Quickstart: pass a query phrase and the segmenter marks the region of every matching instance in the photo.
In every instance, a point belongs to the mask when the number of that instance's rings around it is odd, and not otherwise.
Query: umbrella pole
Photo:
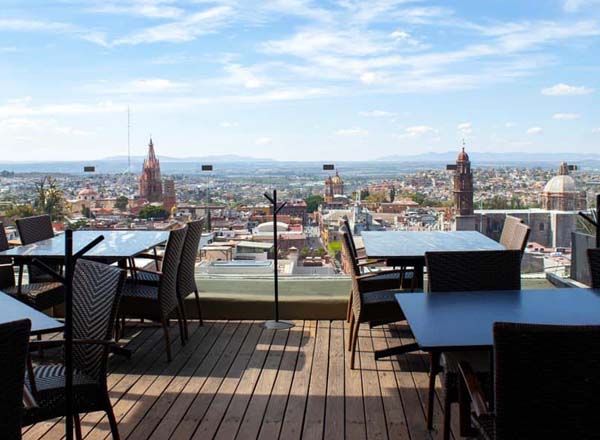
[[[73,400],[73,358],[72,347],[73,343],[72,322],[72,292],[73,270],[73,232],[70,228],[65,231],[65,298],[65,358],[66,380],[66,416],[65,420],[66,436],[67,440],[73,440],[73,417],[74,413]]]

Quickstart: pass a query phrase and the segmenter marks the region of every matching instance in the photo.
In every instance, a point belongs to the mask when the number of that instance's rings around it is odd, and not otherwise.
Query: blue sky
[[[600,139],[600,0],[488,0],[484,1],[356,0],[180,0],[0,0],[0,135],[3,160],[91,159],[127,153],[127,106],[131,107],[131,153],[144,154],[150,133],[159,154],[179,157],[232,154],[288,160],[316,160],[363,159],[457,149],[464,137],[470,151],[597,152]]]

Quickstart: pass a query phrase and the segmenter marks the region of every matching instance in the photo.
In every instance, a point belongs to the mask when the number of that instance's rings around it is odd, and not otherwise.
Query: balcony
[[[174,357],[171,363],[165,362],[163,350],[154,350],[162,336],[159,328],[130,323],[128,347],[134,351],[131,360],[115,357],[110,360],[108,383],[121,438],[137,439],[192,438],[288,439],[299,438],[331,439],[340,438],[442,438],[439,425],[430,433],[426,428],[425,415],[428,380],[428,356],[423,352],[375,362],[372,351],[411,340],[402,324],[369,329],[364,326],[360,332],[356,370],[349,370],[348,361],[346,323],[340,320],[326,321],[298,320],[290,331],[264,330],[257,321],[210,321],[201,327],[195,322],[190,323],[190,340],[182,348],[176,329],[172,330]],[[104,413],[89,413],[81,418],[84,438],[103,438],[111,434]],[[64,435],[64,422],[55,420],[25,428],[24,440],[59,438]],[[440,392],[438,388],[435,410],[435,422],[441,424],[442,412]],[[453,425],[452,429],[458,439],[458,427]]]

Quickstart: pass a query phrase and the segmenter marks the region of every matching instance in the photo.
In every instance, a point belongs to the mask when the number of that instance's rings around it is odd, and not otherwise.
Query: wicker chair
[[[427,252],[426,259],[430,292],[486,291],[503,290],[519,290],[521,286],[520,270],[521,256],[521,250],[505,250],[498,251]],[[443,428],[444,438],[448,439],[450,434],[451,404],[458,401],[458,362],[467,360],[473,364],[482,380],[489,381],[489,356],[487,352],[468,351],[443,353],[438,360],[439,353],[430,355],[431,362],[429,386],[428,417],[428,425],[431,430],[432,424],[433,405],[435,386],[435,377],[439,371],[441,365],[443,373],[442,378],[444,401],[444,423]]]
[[[12,440],[21,439],[21,431],[23,412],[24,390],[24,382],[31,324],[30,320],[20,320],[0,325],[0,370],[3,382],[0,392],[0,430],[3,439]]]
[[[511,244],[513,237],[514,230],[516,225],[522,224],[522,220],[514,216],[506,215],[501,234],[499,241],[499,243],[506,247],[508,250],[512,244]]]
[[[399,270],[390,270],[380,274],[376,272],[365,274],[361,274],[358,264],[351,256],[350,252],[349,235],[344,231],[342,242],[348,259],[348,263],[351,268],[352,284],[351,297],[352,301],[351,306],[352,310],[349,327],[350,333],[348,349],[351,353],[350,366],[354,370],[354,362],[360,324],[367,322],[372,326],[404,320],[404,315],[393,295],[402,292],[400,288],[403,271]]]
[[[203,325],[201,310],[200,300],[195,278],[195,267],[199,244],[201,237],[204,220],[196,220],[187,223],[187,232],[181,256],[181,261],[178,274],[177,286],[179,305],[184,325],[184,335],[188,340],[187,319],[185,312],[185,298],[190,294],[194,292],[199,322],[199,325]],[[140,271],[139,273],[135,267],[135,274],[133,278],[143,284],[157,284],[159,281],[159,277],[156,273]],[[164,255],[155,252],[142,254],[142,257],[157,261],[157,269],[159,269]]]
[[[108,417],[113,439],[120,439],[108,392],[106,378],[107,363],[110,347],[115,342],[112,338],[117,310],[125,274],[119,268],[79,258],[76,264],[73,276],[73,383],[74,407],[77,414],[74,418],[77,438],[81,439],[81,428],[78,414],[99,411],[105,411]],[[61,363],[35,366],[26,380],[26,385],[33,395],[38,406],[26,410],[24,414],[24,426],[65,415],[65,366]],[[32,342],[32,346],[40,346],[49,347],[64,343],[64,341],[47,340]]]
[[[462,379],[461,386],[469,395],[474,411],[472,418],[481,438],[502,440],[517,439],[545,439],[556,438],[587,439],[598,438],[598,425],[597,420],[600,398],[600,326],[569,326],[505,323],[494,323],[494,409],[492,412],[486,404],[488,400],[471,367],[465,361],[459,364]]]
[[[590,267],[590,271],[592,286],[592,288],[600,289],[600,248],[594,248],[592,249],[588,249],[588,258]]]
[[[157,277],[158,281],[153,283],[147,281],[143,282],[130,278],[124,286],[121,305],[119,313],[122,318],[131,318],[148,319],[160,322],[163,328],[168,362],[172,359],[168,327],[171,314],[176,311],[182,343],[185,343],[184,331],[177,288],[177,281],[183,247],[188,227],[183,227],[170,232],[164,255],[161,271],[156,271],[148,269],[136,269],[138,274],[148,273]]]
[[[353,270],[357,273],[363,274],[368,272],[371,273],[377,273],[377,277],[370,278],[368,284],[374,286],[368,290],[381,290],[405,287],[407,279],[411,287],[414,287],[413,282],[413,272],[404,267],[393,269],[395,270],[379,270],[372,272],[370,270],[374,264],[385,263],[385,260],[379,259],[370,259],[365,256],[359,256],[351,230],[348,219],[344,218],[342,224],[342,232],[347,234],[348,237],[342,239],[343,246],[345,254],[350,258],[347,261],[349,265],[353,265]],[[346,321],[349,323],[352,315],[352,288],[351,288],[348,301]]]
[[[30,265],[28,270],[30,274],[29,283],[22,285],[20,289],[15,283],[15,279],[14,270],[11,261],[9,260],[0,261],[0,289],[39,310],[44,310],[61,303],[64,302],[64,290],[61,283],[53,281],[49,281],[47,277],[39,276],[35,276],[41,272],[37,267]],[[3,225],[0,221],[0,251],[8,250],[9,246]]]

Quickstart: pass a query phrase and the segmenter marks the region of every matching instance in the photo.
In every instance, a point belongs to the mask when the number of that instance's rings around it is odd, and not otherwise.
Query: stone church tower
[[[148,156],[145,158],[142,173],[139,179],[140,185],[140,197],[145,199],[152,203],[155,202],[161,202],[163,198],[162,182],[161,177],[160,164],[158,159],[155,154],[154,147],[152,140],[150,138]]]
[[[448,165],[446,169],[454,171],[453,182],[453,189],[456,212],[455,227],[456,230],[476,230],[476,217],[474,216],[473,187],[473,176],[470,159],[463,146],[457,157],[456,164]]]

